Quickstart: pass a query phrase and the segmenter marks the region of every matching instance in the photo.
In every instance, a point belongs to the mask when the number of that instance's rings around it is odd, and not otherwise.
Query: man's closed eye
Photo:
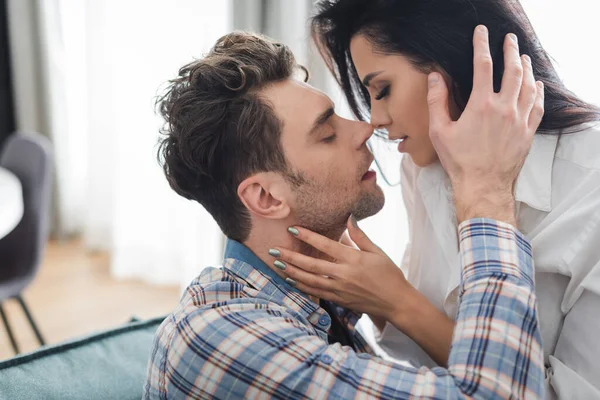
[[[330,143],[334,142],[337,136],[335,133],[331,135],[323,139],[322,138],[322,142],[329,144]]]

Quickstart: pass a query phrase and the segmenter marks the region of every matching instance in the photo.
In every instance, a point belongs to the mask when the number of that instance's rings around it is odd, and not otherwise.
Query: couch
[[[31,353],[0,362],[0,399],[23,400],[112,399],[137,399],[141,398],[153,338],[156,330],[165,317],[160,317],[144,321],[135,320],[122,326],[56,345],[43,347]]]

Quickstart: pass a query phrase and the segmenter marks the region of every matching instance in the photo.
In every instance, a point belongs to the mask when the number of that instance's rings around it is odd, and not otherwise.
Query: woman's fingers
[[[320,291],[321,293],[328,292],[334,292],[336,288],[336,283],[334,280],[327,277],[306,272],[290,263],[285,263],[286,267],[284,272],[287,276],[287,277],[292,279],[292,282],[288,281],[294,286],[301,290],[305,287],[309,287],[313,291]]]
[[[286,265],[291,264],[304,271],[311,274],[330,276],[336,277],[339,265],[323,260],[304,255],[293,251],[280,248],[270,249],[269,253],[277,259],[274,266],[288,273]],[[279,265],[282,261],[284,265]]]
[[[351,240],[357,245],[360,250],[379,253],[381,251],[379,247],[373,243],[359,226],[355,217],[352,214],[348,220],[347,227]]]
[[[340,238],[340,243],[346,246],[356,249],[358,249],[358,246],[352,240],[349,235],[349,233],[347,229],[342,235],[341,240]]]
[[[270,249],[269,253],[276,258],[274,266],[285,273],[289,277],[285,280],[290,284],[306,294],[319,297],[326,300],[339,302],[341,300],[337,295],[335,291],[336,287],[336,282],[332,279],[326,276],[330,271],[334,271],[337,265],[321,260],[315,259],[295,252],[282,249]],[[299,262],[300,267],[293,262]]]
[[[287,229],[292,235],[316,249],[336,260],[347,260],[348,256],[357,252],[358,250],[353,249],[343,245],[340,243],[313,232],[307,229],[299,227],[291,227]]]
[[[500,95],[506,104],[514,105],[519,97],[520,92],[523,79],[523,67],[520,55],[517,36],[511,33],[505,36],[504,51],[504,70],[501,87]]]
[[[316,289],[310,286],[305,285],[302,282],[298,282],[293,286],[303,293],[308,295],[317,297],[317,298],[333,302],[337,304],[342,304],[343,300],[335,293],[333,292],[320,289]]]
[[[327,277],[306,272],[290,263],[284,263],[286,267],[284,273],[293,280],[293,285],[301,289],[298,285],[302,284],[304,286],[312,288],[314,290],[319,290],[325,292],[333,292],[336,286],[334,280]]]

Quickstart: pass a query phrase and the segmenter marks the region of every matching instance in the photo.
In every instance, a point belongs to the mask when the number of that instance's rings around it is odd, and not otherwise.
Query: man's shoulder
[[[244,280],[239,278],[226,268],[222,266],[210,267],[204,268],[200,275],[193,279],[187,287],[179,305],[190,303],[197,307],[207,305],[225,300],[231,300],[237,298],[257,296],[258,292],[253,291]]]
[[[204,335],[217,330],[230,330],[235,328],[235,318],[259,318],[264,314],[275,316],[287,315],[291,313],[296,317],[296,313],[265,295],[223,266],[205,268],[200,275],[191,282],[186,289],[177,307],[165,320],[157,332],[157,340],[162,340],[165,345],[171,347],[178,337]]]
[[[175,321],[183,319],[192,319],[197,315],[219,309],[219,313],[225,313],[235,305],[239,305],[235,309],[240,310],[240,306],[247,305],[246,307],[253,308],[258,304],[269,303],[260,292],[245,280],[236,275],[228,269],[222,266],[205,268],[200,275],[193,280],[186,288],[177,308],[173,311],[172,316]]]
[[[315,335],[309,323],[284,305],[275,302],[243,279],[224,267],[205,268],[200,275],[192,281],[185,291],[178,306],[163,322],[156,332],[148,366],[146,388],[147,393],[165,393],[169,391],[180,394],[188,393],[175,384],[182,379],[193,383],[198,377],[205,376],[208,371],[225,370],[229,367],[218,363],[227,358],[229,362],[248,361],[243,357],[249,357],[250,346],[255,346],[258,350],[267,343],[279,340],[286,335],[290,336],[290,329],[294,330],[296,336]],[[235,360],[230,357],[235,353],[239,355]]]

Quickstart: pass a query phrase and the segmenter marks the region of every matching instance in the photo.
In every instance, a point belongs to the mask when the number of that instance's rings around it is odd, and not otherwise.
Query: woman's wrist
[[[394,326],[409,337],[425,350],[434,361],[440,365],[446,365],[448,358],[451,345],[454,326],[454,322],[448,318],[445,314],[433,306],[426,297],[413,287],[411,285],[405,294],[405,300],[397,306],[395,313],[387,320]]]
[[[399,330],[407,334],[411,329],[414,324],[415,320],[419,315],[423,308],[423,301],[429,305],[429,302],[420,292],[411,285],[409,284],[401,290],[402,298],[400,301],[396,302],[393,310],[384,318]]]
[[[370,314],[369,313],[369,318],[373,324],[377,329],[380,333],[382,333],[387,323],[387,320],[383,317],[378,316]]]

